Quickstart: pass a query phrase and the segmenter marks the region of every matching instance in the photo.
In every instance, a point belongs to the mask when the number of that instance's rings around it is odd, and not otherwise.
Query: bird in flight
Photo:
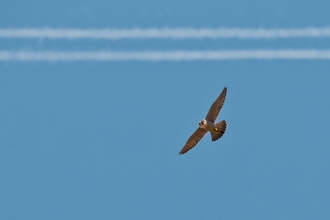
[[[204,120],[200,121],[199,122],[199,127],[190,137],[182,149],[179,153],[180,155],[185,153],[191,149],[196,146],[196,145],[205,135],[208,131],[211,133],[211,137],[212,141],[215,141],[222,137],[225,132],[226,128],[227,125],[225,120],[223,120],[217,123],[214,122],[217,118],[224,103],[226,96],[227,92],[227,88],[225,87],[219,96],[212,105],[209,110],[209,111]]]

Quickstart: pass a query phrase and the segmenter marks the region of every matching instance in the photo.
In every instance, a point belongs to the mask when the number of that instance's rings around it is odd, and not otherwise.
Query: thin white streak
[[[189,28],[147,28],[143,29],[139,28],[129,29],[56,29],[52,28],[32,29],[27,28],[19,29],[0,29],[0,38],[22,38],[29,39],[38,38],[61,39],[95,39],[93,40],[101,39],[112,40],[135,39],[202,39],[206,38],[215,39],[225,38],[229,39],[233,38],[240,39],[260,39],[283,38],[326,38],[330,37],[330,27],[319,28],[309,27],[311,28],[291,29],[265,29],[261,28],[257,29],[231,28],[203,28],[199,29]]]
[[[0,51],[0,61],[80,61],[183,61],[206,60],[266,60],[284,59],[289,60],[330,60],[330,50],[300,50],[286,49],[284,50],[234,50],[212,51],[155,51],[133,52],[118,52],[104,51],[84,52],[80,51],[76,52],[61,52],[47,51],[43,52],[23,51],[14,52],[10,51]]]

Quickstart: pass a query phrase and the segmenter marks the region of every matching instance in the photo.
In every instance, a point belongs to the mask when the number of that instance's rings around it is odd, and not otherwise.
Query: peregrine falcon
[[[199,127],[190,137],[182,149],[179,153],[179,154],[183,154],[185,153],[194,147],[205,135],[208,131],[211,133],[211,137],[212,141],[215,141],[222,137],[222,136],[225,132],[226,128],[227,125],[225,120],[223,120],[217,123],[215,123],[215,121],[218,116],[226,98],[227,88],[225,87],[219,96],[212,105],[209,110],[209,111],[204,120],[200,121],[199,122]]]

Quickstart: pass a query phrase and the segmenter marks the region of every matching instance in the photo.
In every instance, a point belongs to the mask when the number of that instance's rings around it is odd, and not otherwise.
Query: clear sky
[[[3,219],[330,219],[330,134],[330,85],[330,60],[295,60],[279,59],[271,60],[255,59],[251,60],[193,61],[66,61],[62,62],[36,61],[0,61],[0,212]],[[29,2],[5,1],[0,6],[0,29],[15,28],[75,28],[88,29],[111,28],[216,28],[287,28],[328,27],[330,18],[328,1],[201,1],[173,0],[160,2],[154,1],[57,1],[49,2],[34,0]],[[190,39],[184,40],[162,39],[101,40],[85,39],[72,40],[62,39],[12,39],[0,38],[0,51],[134,51],[264,49],[330,49],[330,38],[251,39]],[[229,91],[218,120],[227,120],[227,131],[219,141],[212,142],[209,134],[193,149],[183,156],[178,154],[189,137],[198,128],[198,121],[204,118],[210,106],[226,85]]]

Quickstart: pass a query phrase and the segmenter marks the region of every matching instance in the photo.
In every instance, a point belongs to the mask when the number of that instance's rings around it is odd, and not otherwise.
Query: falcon
[[[225,132],[226,128],[227,125],[225,120],[223,120],[217,123],[214,122],[217,118],[224,103],[226,96],[227,92],[227,88],[225,86],[223,90],[221,93],[212,105],[209,110],[209,111],[204,120],[200,121],[199,122],[199,127],[190,137],[182,149],[179,153],[180,155],[185,153],[197,145],[198,142],[204,137],[207,132],[210,132],[212,141],[215,141],[221,138]]]

